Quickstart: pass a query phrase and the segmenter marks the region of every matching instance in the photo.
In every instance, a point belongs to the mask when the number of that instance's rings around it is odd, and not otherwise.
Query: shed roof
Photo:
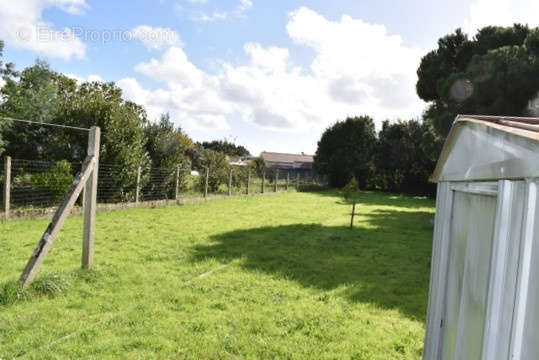
[[[449,181],[479,181],[505,179],[520,179],[534,177],[539,177],[539,118],[467,115],[458,115],[446,140],[435,170],[431,178],[432,182]]]
[[[313,163],[313,155],[299,154],[280,153],[272,152],[262,152],[260,156],[267,162],[291,163]]]

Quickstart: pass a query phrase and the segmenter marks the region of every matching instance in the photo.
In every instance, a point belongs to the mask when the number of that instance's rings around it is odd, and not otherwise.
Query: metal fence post
[[[233,177],[232,169],[229,170],[228,188],[228,196],[231,196],[232,194],[232,175]]]
[[[140,193],[140,188],[141,172],[141,168],[140,165],[137,169],[136,180],[136,185],[135,202],[138,203],[139,203]]]
[[[277,192],[278,190],[278,186],[279,170],[277,169],[275,169],[274,180],[274,192]]]
[[[10,205],[10,199],[11,177],[11,157],[6,156],[4,160],[4,176],[3,199],[3,207],[5,219],[7,220],[9,219]]]
[[[179,200],[179,196],[180,170],[180,166],[178,165],[176,169],[175,182],[175,200],[177,201]]]
[[[290,174],[289,171],[288,173],[287,171],[286,186],[286,191],[289,191]]]
[[[209,176],[209,167],[206,167],[205,181],[204,192],[204,198],[206,198],[208,194],[208,190]]]
[[[91,268],[93,264],[94,252],[94,247],[96,220],[97,198],[99,163],[100,133],[100,128],[94,126],[90,128],[88,144],[88,156],[92,156],[94,160],[93,164],[93,168],[87,180],[86,181],[84,195],[84,222],[83,235],[82,258],[82,268],[87,269]]]
[[[262,171],[262,176],[261,191],[262,195],[265,191],[265,167]]]
[[[250,167],[248,170],[247,183],[247,185],[246,194],[249,195],[250,191],[251,172]]]

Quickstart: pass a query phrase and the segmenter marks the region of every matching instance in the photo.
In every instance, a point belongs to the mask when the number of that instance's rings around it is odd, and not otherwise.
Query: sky
[[[165,112],[196,141],[226,139],[245,146],[255,155],[262,151],[314,153],[322,132],[336,121],[352,116],[370,115],[379,129],[383,120],[393,121],[420,118],[426,105],[415,93],[416,71],[422,56],[436,47],[438,39],[459,27],[472,36],[477,29],[487,25],[510,25],[515,22],[537,26],[539,22],[539,2],[535,0],[457,0],[451,1],[403,0],[311,0],[139,0],[121,1],[99,0],[0,0],[0,37],[5,43],[4,60],[15,63],[18,70],[32,65],[37,57],[46,60],[53,69],[81,81],[113,81],[121,88],[125,99],[144,105],[150,119],[155,121]]]

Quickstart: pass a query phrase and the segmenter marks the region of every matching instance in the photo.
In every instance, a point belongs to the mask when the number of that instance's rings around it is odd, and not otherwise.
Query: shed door
[[[467,192],[455,191],[454,195],[450,233],[449,260],[447,277],[446,302],[443,331],[442,356],[443,360],[464,359],[480,359],[484,334],[490,261],[496,213],[497,200],[495,196]]]

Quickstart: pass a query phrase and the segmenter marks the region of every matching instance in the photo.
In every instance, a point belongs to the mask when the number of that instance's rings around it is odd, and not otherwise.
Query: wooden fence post
[[[82,268],[89,269],[93,266],[96,219],[97,197],[99,162],[100,136],[100,128],[94,126],[90,128],[88,144],[88,156],[94,157],[93,168],[87,180],[86,181],[84,195],[84,222],[83,235],[82,258]]]
[[[351,216],[350,229],[354,228],[353,227],[355,212],[355,205],[356,207],[355,201],[353,204]]]
[[[261,191],[262,195],[265,191],[265,167],[262,171],[262,176]]]
[[[299,172],[297,172],[296,175],[296,191],[298,191],[299,190],[300,176]]]
[[[175,200],[178,201],[179,199],[179,191],[180,173],[180,166],[178,165],[176,169],[175,182]]]
[[[206,198],[208,194],[208,190],[209,176],[209,167],[206,167],[205,181],[204,192],[204,198]]]
[[[3,208],[5,219],[7,220],[9,219],[10,205],[10,199],[11,177],[11,157],[6,156],[4,162],[4,176],[3,199]]]
[[[251,171],[249,167],[248,172],[247,181],[247,185],[246,194],[249,195],[250,191],[251,174]]]
[[[287,171],[286,186],[286,191],[289,191],[290,174],[289,171],[288,173]]]
[[[75,203],[92,174],[94,163],[95,157],[87,156],[82,166],[81,172],[77,174],[61,205],[58,208],[28,261],[19,279],[19,281],[23,287],[27,287],[34,279],[40,267],[52,246],[63,225]],[[86,193],[91,193],[89,188]]]
[[[229,170],[228,188],[228,196],[231,196],[232,194],[232,175],[233,177],[232,169]]]
[[[277,192],[278,190],[278,186],[279,170],[277,169],[275,169],[274,180],[274,192]]]
[[[138,203],[139,203],[140,197],[140,190],[141,172],[141,168],[140,165],[137,169],[136,180],[136,185],[135,202]]]

